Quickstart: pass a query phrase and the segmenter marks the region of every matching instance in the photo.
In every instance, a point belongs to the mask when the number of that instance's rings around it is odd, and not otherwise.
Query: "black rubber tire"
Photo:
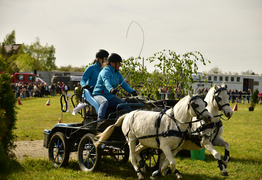
[[[48,150],[49,160],[53,165],[55,167],[63,167],[67,166],[69,158],[69,153],[70,155],[68,144],[66,141],[64,133],[60,132],[57,132],[53,134],[50,140],[49,148]]]
[[[99,167],[101,159],[101,157],[100,150],[94,145],[95,141],[94,139],[95,135],[89,133],[85,135],[84,135],[80,141],[79,145],[78,146],[78,160],[79,166],[81,170],[87,172],[91,172],[95,171]]]

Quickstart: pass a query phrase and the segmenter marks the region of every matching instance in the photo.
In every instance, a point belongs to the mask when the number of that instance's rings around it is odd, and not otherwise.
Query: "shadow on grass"
[[[101,165],[98,171],[98,172],[103,173],[104,173],[104,176],[116,177],[114,178],[118,179],[125,179],[130,178],[137,179],[137,176],[135,171],[133,167],[130,162],[124,163],[124,164],[116,162],[115,162],[111,159],[103,159],[101,163]],[[211,180],[209,179],[216,180],[221,180],[226,178],[224,177],[217,177],[217,178],[212,175],[208,176],[209,175],[197,174],[193,174],[195,175],[184,173],[182,173],[183,178],[185,179],[204,180]],[[164,177],[159,177],[156,179],[170,180],[177,179],[175,174],[173,173]],[[150,172],[143,173],[145,179],[150,179],[151,174],[152,176],[152,171]]]
[[[233,157],[231,155],[229,163],[232,162],[237,162],[243,164],[249,163],[250,164],[255,164],[262,165],[262,163],[260,159],[248,159]],[[216,162],[216,159],[210,154],[207,155],[206,153],[206,160],[204,161],[209,162],[214,162],[212,161]],[[221,158],[223,159],[223,155]]]
[[[14,160],[10,160],[5,166],[0,168],[0,177],[1,177],[0,179],[8,179],[8,176],[13,173],[15,172],[19,172],[24,171],[24,169],[20,163],[19,161],[12,159]]]
[[[98,177],[107,177],[110,179],[137,179],[137,176],[135,171],[133,167],[129,161],[127,163],[123,163],[117,162],[110,158],[104,157],[101,159],[101,163],[100,165],[95,173],[99,173]],[[17,173],[31,171],[40,171],[43,173],[49,172],[51,170],[55,169],[49,161],[45,159],[26,159],[24,162],[12,161],[11,167],[13,167],[4,175],[2,179],[8,179],[8,175],[12,174],[13,173]],[[196,180],[211,179],[216,180],[225,179],[223,178],[217,177],[200,174],[181,173],[185,180],[186,179],[192,179]],[[71,160],[65,168],[62,168],[65,170],[80,171],[80,169],[77,161],[75,160]],[[175,179],[176,179],[175,173],[174,175],[173,173],[165,177],[158,177],[158,179],[168,180]],[[152,173],[152,171],[144,173],[143,174],[145,178],[145,179],[149,179]],[[63,171],[58,173],[64,173]]]

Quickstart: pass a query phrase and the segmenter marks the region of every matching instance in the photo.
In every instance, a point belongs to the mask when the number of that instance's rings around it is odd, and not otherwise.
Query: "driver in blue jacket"
[[[117,87],[120,85],[123,89],[134,96],[137,96],[136,90],[133,89],[127,84],[119,70],[122,60],[121,56],[115,53],[112,53],[108,58],[108,65],[100,71],[97,81],[97,82],[93,91],[93,95],[94,97],[100,105],[98,112],[98,120],[103,120],[106,112],[107,108],[114,109],[114,111],[118,104],[123,103],[125,101],[121,99],[116,96],[117,90],[118,92]],[[123,106],[119,109],[129,109],[131,108],[127,105],[128,106]],[[107,98],[107,103],[103,103],[103,98]],[[100,100],[102,96],[102,100],[100,102]]]

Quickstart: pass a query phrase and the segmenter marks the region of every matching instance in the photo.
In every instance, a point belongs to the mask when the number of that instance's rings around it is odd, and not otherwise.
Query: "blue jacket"
[[[110,91],[112,89],[118,88],[116,87],[123,82],[123,83],[121,86],[123,89],[129,93],[136,90],[134,90],[125,82],[123,77],[119,71],[115,72],[115,70],[112,66],[108,65],[107,67],[103,68],[99,74],[97,81],[97,83],[94,89],[93,93],[94,97],[96,95],[101,95],[105,97],[105,98],[109,100],[115,96],[116,95],[111,94]]]
[[[96,62],[96,63],[90,66],[89,66],[86,68],[81,80],[80,79],[80,84],[83,88],[84,85],[89,85],[90,87],[94,87],[96,84],[99,73],[101,70],[102,69],[100,65]]]

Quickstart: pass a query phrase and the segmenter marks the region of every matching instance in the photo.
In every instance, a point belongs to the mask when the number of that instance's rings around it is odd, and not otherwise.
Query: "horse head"
[[[214,118],[212,114],[206,109],[207,105],[207,101],[206,103],[200,96],[193,96],[189,90],[188,94],[190,98],[188,106],[188,110],[190,110],[190,113],[194,118],[196,115],[197,119],[202,119],[207,122],[213,121]]]
[[[230,109],[229,101],[229,97],[227,89],[227,85],[224,83],[222,83],[221,86],[214,85],[214,90],[212,91],[213,95],[211,96],[214,98],[210,99],[213,101],[211,102],[210,102],[214,108],[219,109],[217,110],[222,111],[225,116],[229,119],[233,114],[233,112],[231,108]]]

